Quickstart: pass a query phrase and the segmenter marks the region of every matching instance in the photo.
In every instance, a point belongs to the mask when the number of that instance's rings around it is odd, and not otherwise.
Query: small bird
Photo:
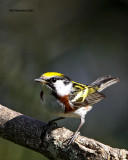
[[[48,122],[51,123],[64,118],[66,117],[79,118],[80,118],[80,124],[78,128],[75,133],[74,133],[70,139],[68,144],[70,144],[74,142],[78,134],[80,129],[85,122],[85,117],[86,113],[92,109],[92,105],[98,102],[104,98],[105,98],[105,96],[101,91],[110,86],[114,84],[119,82],[119,80],[117,77],[113,77],[109,75],[108,76],[104,76],[98,79],[89,85],[87,85],[81,84],[71,80],[71,79],[63,74],[55,72],[49,72],[42,74],[40,78],[34,80],[41,83],[43,88],[41,92],[40,93],[40,97],[44,105],[50,112],[51,113],[56,115],[60,117],[50,121]]]

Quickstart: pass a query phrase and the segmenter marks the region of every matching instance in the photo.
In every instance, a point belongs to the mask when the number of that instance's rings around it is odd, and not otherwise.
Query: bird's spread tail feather
[[[97,89],[98,92],[99,90],[99,92],[110,86],[119,82],[119,79],[117,77],[113,77],[109,75],[108,76],[104,76],[100,78],[93,82],[90,86],[98,88]]]

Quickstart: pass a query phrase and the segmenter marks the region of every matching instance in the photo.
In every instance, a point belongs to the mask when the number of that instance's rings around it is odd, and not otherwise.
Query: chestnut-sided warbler
[[[41,99],[44,104],[45,107],[52,113],[53,113],[60,117],[49,122],[53,122],[66,117],[80,118],[80,124],[78,128],[71,138],[69,142],[69,144],[73,142],[79,133],[80,128],[81,128],[85,121],[85,117],[86,113],[92,109],[92,105],[98,102],[104,98],[105,98],[105,96],[101,91],[106,88],[120,81],[117,77],[113,77],[109,75],[108,76],[104,76],[98,79],[91,84],[90,85],[86,85],[75,82],[66,76],[60,73],[54,72],[48,72],[43,74],[40,78],[34,80],[41,83],[43,88],[43,89],[40,94]]]

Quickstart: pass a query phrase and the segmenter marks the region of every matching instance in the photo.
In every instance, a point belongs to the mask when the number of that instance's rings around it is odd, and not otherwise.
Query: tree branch
[[[95,159],[96,160],[102,159],[103,160],[109,159],[114,160],[119,160],[117,159],[123,160],[128,159],[128,153],[125,149],[121,149],[113,148],[109,146],[103,144],[92,139],[87,138],[79,135],[74,144],[72,144],[69,146],[65,143],[64,143],[73,133],[69,130],[63,127],[61,128],[57,126],[54,124],[49,126],[46,132],[44,132],[44,128],[46,124],[46,123],[26,116],[20,113],[16,112],[1,105],[0,106],[0,136],[15,143],[20,145],[31,149],[44,155],[49,159],[56,160],[72,160],[76,159],[81,160],[86,159],[91,160]],[[43,139],[40,138],[41,134],[45,135],[44,136]]]

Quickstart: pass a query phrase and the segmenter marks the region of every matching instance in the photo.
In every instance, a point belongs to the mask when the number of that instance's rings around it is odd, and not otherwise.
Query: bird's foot
[[[63,143],[67,143],[65,144],[69,145],[75,142],[75,140],[80,133],[81,132],[75,132],[70,138],[63,142]]]

